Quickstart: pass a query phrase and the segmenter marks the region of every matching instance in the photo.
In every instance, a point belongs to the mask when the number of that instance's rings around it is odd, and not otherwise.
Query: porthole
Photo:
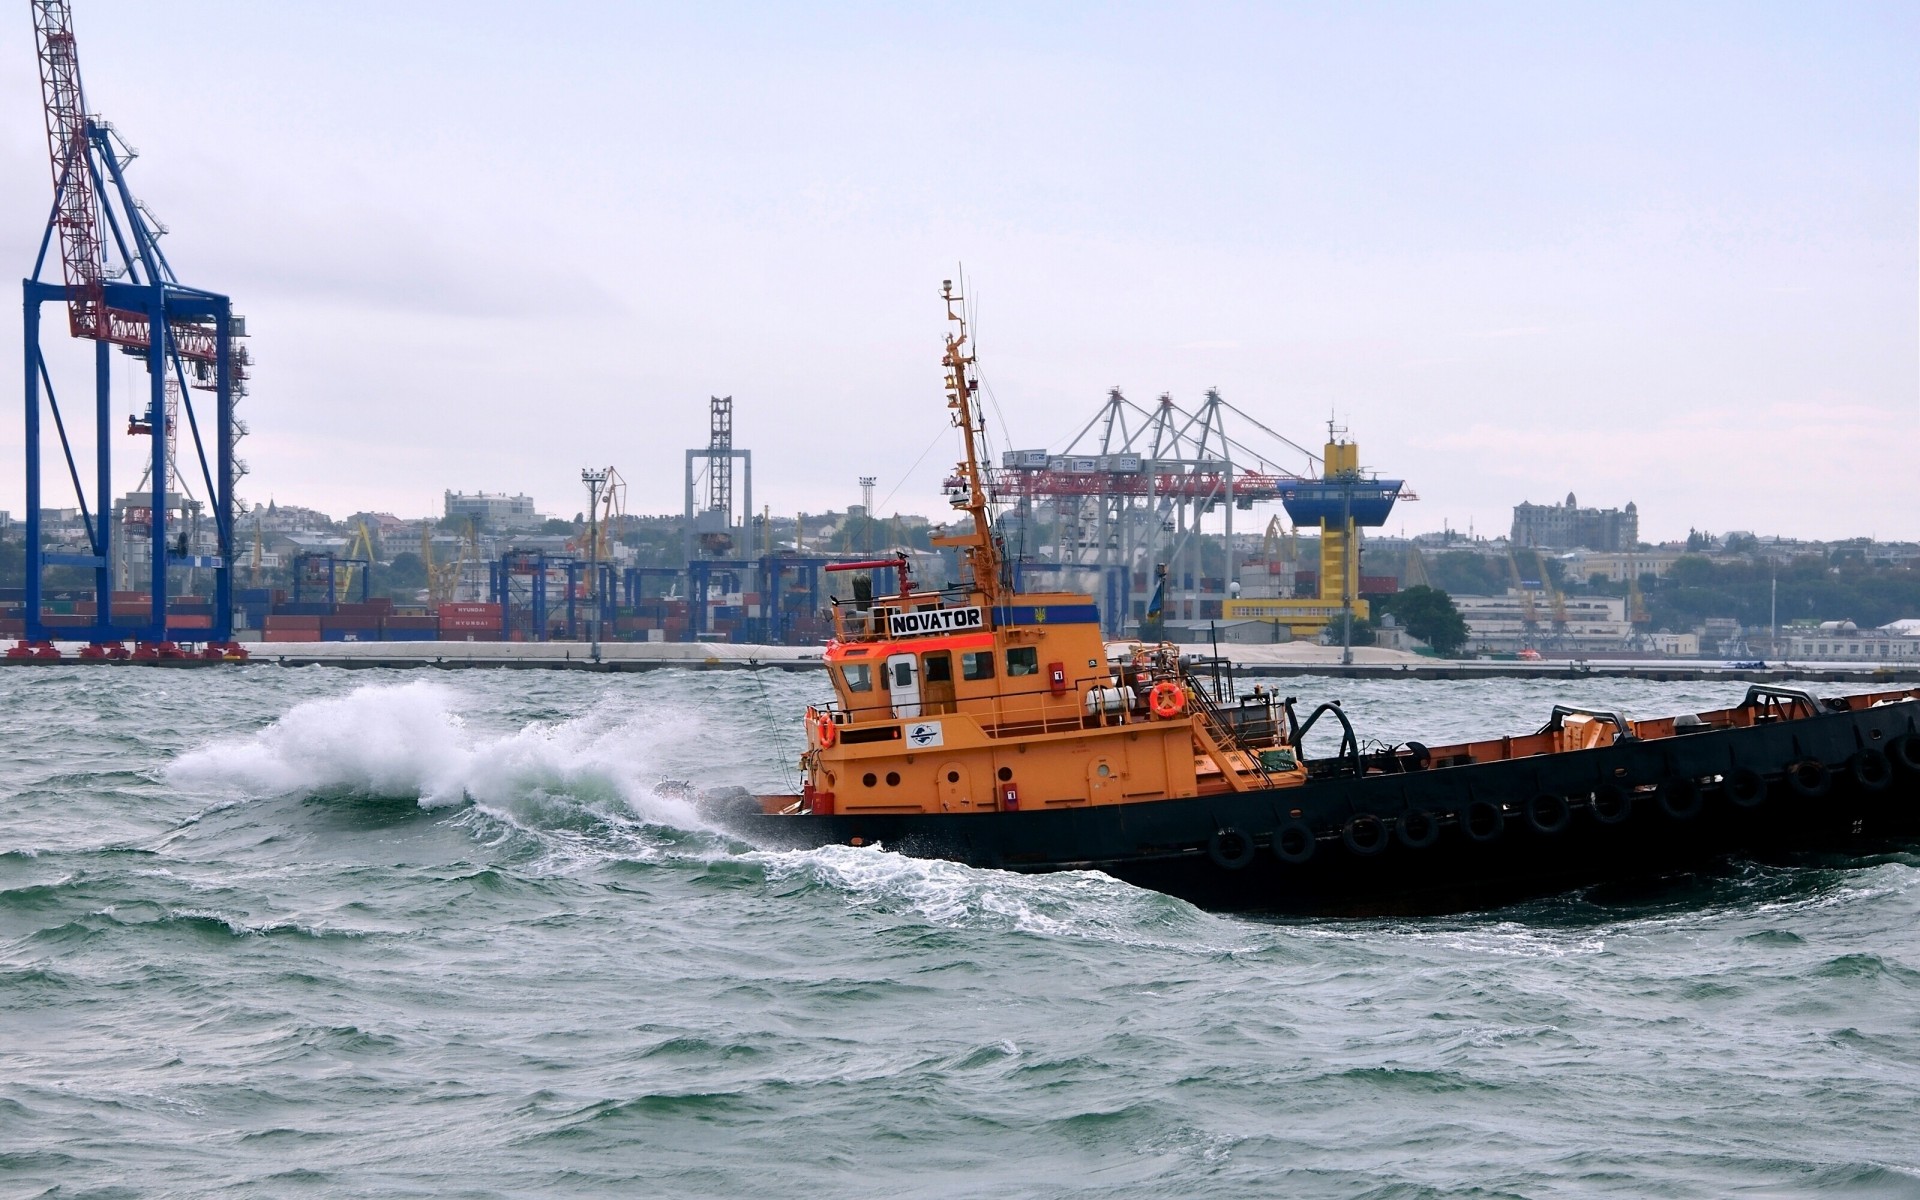
[[[869,772],[863,775],[862,782],[865,787],[871,788],[876,785],[877,779],[874,773]]]
[[[1002,767],[998,769],[997,775],[998,779],[1004,782],[1012,779],[1013,773],[1010,767]]]
[[[887,786],[898,786],[900,782],[900,775],[896,772],[889,772],[886,777]]]
[[[946,778],[949,783],[957,783],[960,777],[958,771],[950,770],[946,773]]]

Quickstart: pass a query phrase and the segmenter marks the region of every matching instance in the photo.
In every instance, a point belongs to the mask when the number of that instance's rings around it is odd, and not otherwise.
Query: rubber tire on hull
[[[1749,768],[1737,768],[1726,776],[1723,785],[1723,790],[1731,802],[1741,808],[1756,808],[1767,799],[1767,782],[1760,773]]]
[[[1501,806],[1485,800],[1475,800],[1468,803],[1461,812],[1460,821],[1461,827],[1472,841],[1485,843],[1497,840],[1504,831],[1506,818]]]
[[[1387,847],[1391,835],[1385,823],[1376,815],[1363,813],[1355,816],[1346,823],[1342,833],[1343,839],[1349,850],[1357,855],[1370,856],[1379,853]]]
[[[1690,820],[1699,815],[1703,806],[1702,794],[1693,780],[1672,780],[1660,787],[1659,800],[1662,811],[1672,819],[1681,821]]]
[[[1605,784],[1595,790],[1591,803],[1591,813],[1600,824],[1615,825],[1625,822],[1632,814],[1633,798],[1626,790],[1614,784]]]
[[[1271,838],[1271,847],[1275,855],[1284,862],[1295,865],[1303,864],[1312,858],[1317,848],[1317,839],[1312,829],[1304,823],[1296,820],[1284,823],[1275,830]]]
[[[1874,747],[1866,747],[1853,754],[1849,764],[1849,771],[1855,783],[1865,790],[1875,792],[1883,791],[1893,783],[1894,774],[1893,767],[1886,754]]]
[[[1920,774],[1920,734],[1909,734],[1894,743],[1893,757],[1901,767],[1911,773]]]
[[[1549,793],[1541,793],[1530,798],[1526,804],[1525,813],[1528,824],[1537,832],[1546,835],[1556,834],[1566,829],[1571,819],[1571,808],[1563,797]]]
[[[1238,870],[1250,864],[1255,856],[1256,848],[1254,841],[1251,837],[1234,828],[1226,827],[1218,830],[1210,837],[1208,844],[1208,854],[1217,865],[1228,870]]]
[[[1438,815],[1424,810],[1413,810],[1402,815],[1396,823],[1397,836],[1403,845],[1411,849],[1424,849],[1432,846],[1439,838],[1441,831],[1441,823]]]
[[[1831,775],[1824,763],[1809,759],[1793,763],[1786,770],[1786,780],[1789,786],[1798,796],[1808,799],[1815,799],[1826,795],[1831,783]]]

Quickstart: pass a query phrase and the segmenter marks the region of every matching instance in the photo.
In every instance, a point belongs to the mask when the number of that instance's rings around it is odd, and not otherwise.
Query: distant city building
[[[334,524],[327,514],[297,505],[280,506],[271,500],[264,507],[256,505],[251,514],[251,521],[265,533],[323,530],[330,528]]]
[[[1787,658],[1800,660],[1908,662],[1920,660],[1920,637],[1914,634],[1915,621],[1896,621],[1879,629],[1860,629],[1851,621],[1828,621],[1815,628],[1795,627],[1783,638],[1782,649]]]
[[[1567,577],[1584,584],[1597,574],[1612,582],[1628,582],[1646,576],[1663,577],[1684,552],[1680,550],[1661,549],[1646,551],[1579,551],[1567,556]]]
[[[1502,596],[1453,596],[1454,604],[1470,629],[1469,647],[1479,651],[1510,652],[1551,642],[1559,651],[1618,651],[1629,646],[1635,633],[1628,619],[1624,597],[1564,596],[1561,601],[1564,622],[1557,621],[1555,612],[1545,592],[1511,590]]]
[[[444,516],[476,517],[482,528],[494,530],[527,529],[541,525],[541,519],[535,510],[532,498],[523,494],[460,493],[445,491]]]
[[[347,519],[349,527],[364,525],[377,536],[385,538],[411,531],[418,534],[418,523],[405,521],[390,513],[362,511],[354,514]]]
[[[1569,493],[1563,505],[1540,505],[1525,503],[1515,506],[1510,541],[1517,548],[1560,549],[1585,549],[1605,551],[1632,550],[1639,542],[1637,506],[1630,501],[1623,509],[1579,508],[1573,494]]]

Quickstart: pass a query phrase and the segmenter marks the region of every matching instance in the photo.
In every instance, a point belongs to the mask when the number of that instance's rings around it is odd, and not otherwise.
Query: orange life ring
[[[819,744],[822,749],[831,748],[837,741],[837,727],[830,715],[822,714],[822,718],[818,724],[818,736]]]
[[[1149,695],[1149,706],[1154,715],[1163,719],[1169,719],[1179,716],[1186,706],[1186,697],[1184,689],[1179,685],[1169,681],[1162,681],[1154,686]]]

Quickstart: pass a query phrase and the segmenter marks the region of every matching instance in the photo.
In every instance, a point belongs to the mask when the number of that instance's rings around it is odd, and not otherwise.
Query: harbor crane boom
[[[169,657],[179,653],[168,619],[170,582],[177,576],[190,591],[199,570],[212,572],[214,609],[211,626],[179,631],[177,639],[206,643],[209,653],[239,656],[232,644],[235,486],[245,469],[232,452],[245,427],[234,415],[235,401],[247,392],[246,326],[226,295],[182,284],[158,243],[167,230],[134,195],[125,173],[136,152],[86,104],[69,0],[30,0],[54,200],[31,273],[23,284],[27,549],[25,635],[10,657],[58,658],[51,631],[90,642],[82,657],[122,656],[126,639],[137,641],[133,657]],[[71,336],[94,342],[92,404],[64,413],[54,387],[57,377],[41,347],[42,307],[64,303]],[[43,415],[53,425],[45,449],[57,450],[85,525],[84,547],[48,547],[43,538]],[[93,577],[95,620],[80,625],[43,612],[45,573],[53,567],[86,569]],[[112,447],[119,429],[151,439],[146,473],[116,528]],[[111,348],[141,361],[148,371],[145,404],[120,428],[112,418]],[[181,477],[191,471],[202,485],[214,518],[211,545],[196,545],[192,529],[172,537],[170,516],[190,509]],[[92,410],[93,479],[84,485],[72,438],[88,408]],[[136,622],[111,601],[115,589],[144,585],[146,614]],[[214,392],[213,429],[195,407],[190,391]],[[41,278],[56,239],[61,282]],[[149,558],[147,579],[132,577],[136,556]],[[180,418],[194,452],[184,465],[178,461],[189,441],[175,430]]]

